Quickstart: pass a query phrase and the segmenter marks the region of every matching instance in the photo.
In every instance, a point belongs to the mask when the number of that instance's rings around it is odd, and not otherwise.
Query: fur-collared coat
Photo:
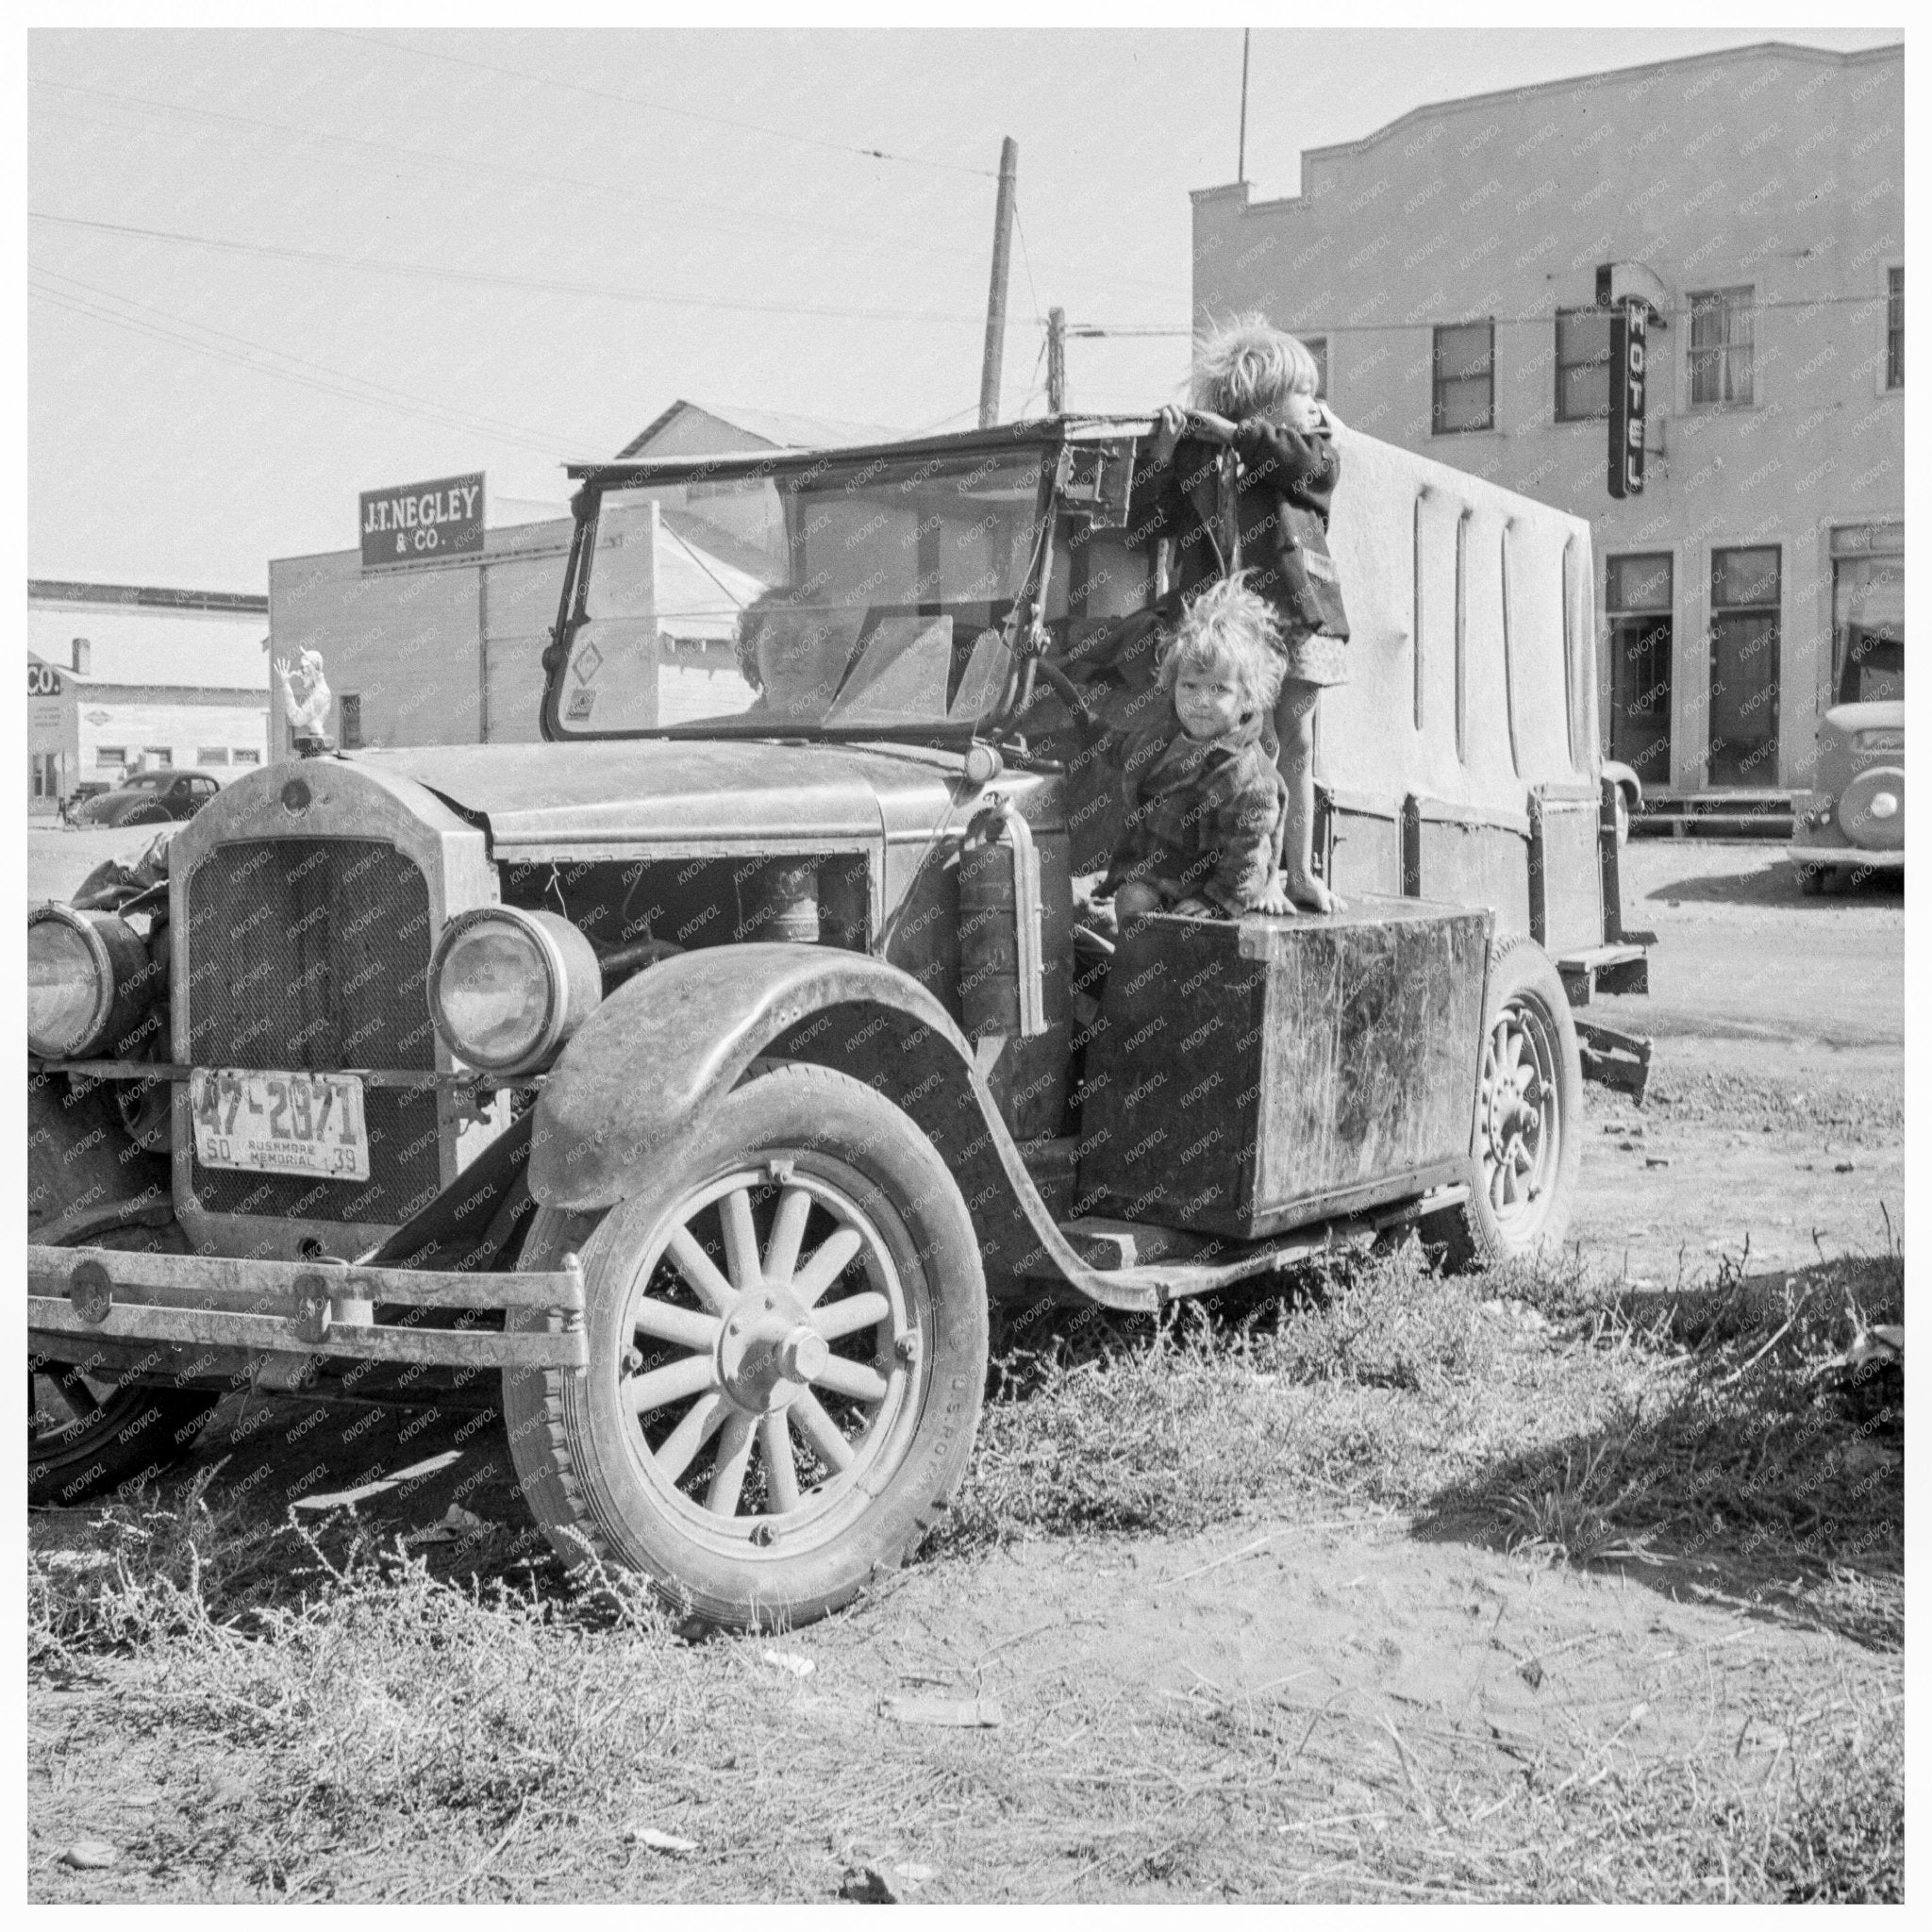
[[[1316,633],[1346,641],[1349,623],[1326,538],[1330,509],[1341,469],[1341,456],[1326,429],[1305,435],[1257,417],[1240,422],[1232,453],[1206,438],[1184,434],[1165,465],[1147,461],[1136,480],[1130,520],[1137,532],[1173,537],[1176,546],[1176,586],[1183,596],[1240,568],[1252,571],[1251,584],[1278,610],[1288,641]]]

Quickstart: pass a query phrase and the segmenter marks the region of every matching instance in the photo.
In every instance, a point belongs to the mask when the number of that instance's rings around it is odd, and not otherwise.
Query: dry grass
[[[772,1638],[687,1642],[625,1581],[573,1598],[541,1568],[456,1588],[344,1519],[322,1533],[221,1507],[203,1485],[123,1497],[68,1549],[36,1549],[28,1565],[36,1897],[797,1900],[832,1897],[851,1859],[901,1855],[932,1867],[924,1896],[956,1899],[1899,1899],[1903,1887],[1903,1728],[1895,1660],[1874,1655],[1902,1630],[1902,1479],[1883,1442],[1815,1393],[1810,1366],[1849,1339],[1848,1295],[1871,1320],[1888,1316],[1903,1270],[1871,1263],[1674,1296],[1634,1297],[1561,1269],[1448,1283],[1409,1252],[1334,1273],[1289,1297],[1229,1299],[1157,1324],[1059,1314],[1007,1331],[972,1481],[922,1568],[992,1564],[1014,1540],[1135,1543],[1336,1504],[1412,1511],[1419,1535],[1511,1545],[1552,1561],[1666,1570],[1689,1593],[1857,1638],[1867,1660],[1834,1683],[1754,1683],[1746,1735],[1641,1751],[1613,1724],[1528,1755],[1379,1709],[1152,1690],[1047,1645],[1003,1730],[946,1733],[891,1725],[876,1715],[881,1677],[923,1681],[895,1585],[796,1640],[819,1667],[802,1681],[765,1660]],[[116,1872],[59,1873],[50,1853],[91,1830],[129,1847]],[[629,1833],[648,1825],[695,1841],[689,1855],[656,1853]]]

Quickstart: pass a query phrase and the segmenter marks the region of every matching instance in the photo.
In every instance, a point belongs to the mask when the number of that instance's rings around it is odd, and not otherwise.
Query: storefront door
[[[1670,781],[1672,665],[1674,636],[1674,559],[1668,552],[1611,557],[1607,559],[1606,629],[1610,675],[1608,758],[1630,765],[1646,786],[1665,787]]]
[[[1774,545],[1712,551],[1709,710],[1707,781],[1712,788],[1772,789],[1777,783],[1781,575],[1779,548]]]

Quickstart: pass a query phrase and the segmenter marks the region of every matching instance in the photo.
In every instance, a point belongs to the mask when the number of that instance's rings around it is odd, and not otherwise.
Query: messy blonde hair
[[[1192,405],[1239,420],[1276,408],[1293,392],[1314,395],[1320,387],[1320,371],[1311,353],[1300,340],[1273,327],[1260,312],[1247,312],[1197,338],[1190,388]]]
[[[1170,695],[1183,668],[1227,670],[1257,709],[1273,711],[1287,668],[1279,618],[1272,607],[1248,586],[1245,571],[1206,586],[1190,599],[1159,662],[1158,686]]]

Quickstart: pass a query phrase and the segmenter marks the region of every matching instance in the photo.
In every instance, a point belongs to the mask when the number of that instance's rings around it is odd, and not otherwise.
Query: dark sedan
[[[75,824],[110,827],[187,821],[220,791],[220,781],[208,771],[163,769],[134,774],[117,787],[84,801],[73,809],[72,820]]]

